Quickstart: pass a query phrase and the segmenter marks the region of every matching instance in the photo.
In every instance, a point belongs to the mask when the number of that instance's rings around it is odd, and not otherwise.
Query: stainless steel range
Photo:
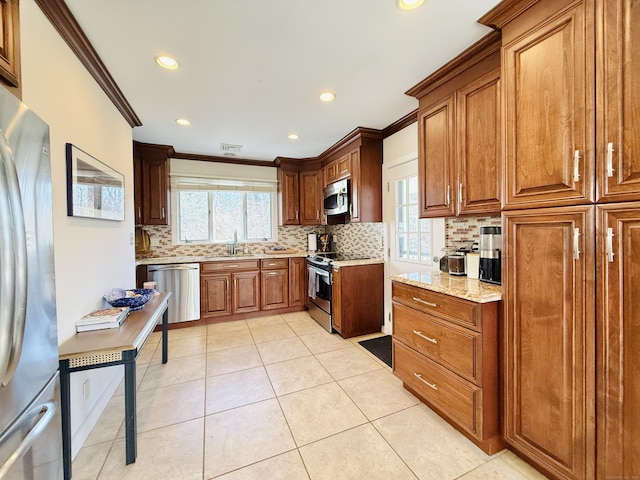
[[[324,253],[326,254],[307,257],[308,272],[309,278],[308,284],[309,310],[311,317],[330,333],[334,332],[332,321],[332,287],[333,283],[332,270],[333,270],[332,263],[336,261],[344,261],[370,258],[362,256],[349,256],[332,253]]]

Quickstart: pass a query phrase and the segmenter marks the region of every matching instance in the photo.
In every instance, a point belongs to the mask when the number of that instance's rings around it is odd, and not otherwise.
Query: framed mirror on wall
[[[66,143],[67,180],[67,215],[71,216],[120,221],[124,221],[124,176],[118,172],[72,144]]]

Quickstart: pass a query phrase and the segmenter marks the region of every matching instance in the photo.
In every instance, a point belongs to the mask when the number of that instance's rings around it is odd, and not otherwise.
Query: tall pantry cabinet
[[[640,347],[640,305],[631,292],[640,272],[640,136],[640,3],[630,0],[505,0],[479,21],[502,31],[501,79],[504,116],[503,292],[504,300],[504,435],[510,446],[553,478],[578,479],[634,478],[640,475]]]

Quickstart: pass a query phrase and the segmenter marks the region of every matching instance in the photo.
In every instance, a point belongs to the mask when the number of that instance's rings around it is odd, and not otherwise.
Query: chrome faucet
[[[237,234],[237,230],[234,230],[233,250],[234,255],[238,253],[239,248]]]

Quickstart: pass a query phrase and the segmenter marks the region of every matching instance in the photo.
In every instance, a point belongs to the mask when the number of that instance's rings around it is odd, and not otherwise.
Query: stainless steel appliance
[[[173,292],[168,305],[168,322],[173,323],[182,322],[200,319],[200,266],[197,262],[188,264],[178,264],[152,265],[148,266],[148,273],[151,274],[153,281],[157,282],[156,290],[161,291]]]
[[[60,407],[52,222],[51,174],[49,154],[49,128],[38,116],[4,88],[0,88],[0,479],[62,479],[62,441]]]
[[[330,333],[332,332],[332,309],[331,305],[332,295],[332,273],[331,260],[322,256],[310,256],[307,259],[308,275],[309,273],[308,286],[309,304],[308,306],[311,317]]]
[[[332,253],[331,254],[311,256],[307,257],[307,262],[309,278],[308,285],[309,306],[308,307],[310,316],[331,334],[333,330],[332,317],[333,313],[332,292],[333,279],[332,274],[333,268],[332,263],[336,261],[357,260],[370,258],[369,257],[356,255],[343,255]]]
[[[345,179],[326,186],[323,191],[323,206],[325,215],[329,216],[347,214],[349,213],[349,197],[350,183],[348,179]]]
[[[502,246],[501,227],[485,226],[487,227],[480,227],[480,253],[479,276],[480,280],[491,283],[497,284],[501,284],[501,254]]]

